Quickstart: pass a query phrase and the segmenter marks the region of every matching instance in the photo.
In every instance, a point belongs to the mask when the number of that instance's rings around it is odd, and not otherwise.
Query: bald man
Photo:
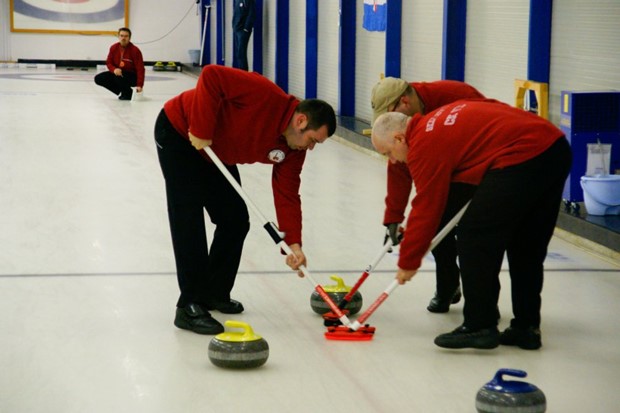
[[[416,189],[401,246],[396,277],[402,285],[410,280],[416,273],[442,218],[452,183],[465,183],[476,187],[471,202],[457,229],[457,244],[465,302],[463,324],[454,330],[436,337],[435,344],[445,348],[468,348],[491,349],[503,344],[533,350],[541,347],[540,314],[543,277],[543,264],[558,215],[563,187],[571,165],[570,146],[560,130],[549,122],[535,115],[493,100],[459,100],[423,116],[417,115],[411,118],[399,113],[387,113],[379,117],[373,127],[372,142],[377,151],[395,162],[406,163]],[[514,317],[507,329],[500,334],[497,327],[497,304],[500,290],[499,275],[505,252],[508,258],[512,288],[512,308]]]

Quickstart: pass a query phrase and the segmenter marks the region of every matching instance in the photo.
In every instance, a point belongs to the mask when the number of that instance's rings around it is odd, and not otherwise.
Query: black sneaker
[[[524,328],[509,327],[500,334],[500,344],[510,346],[517,346],[522,349],[529,350],[534,350],[539,349],[542,345],[540,329],[534,327]]]
[[[208,301],[206,306],[208,310],[216,310],[222,313],[229,314],[238,314],[244,311],[244,308],[241,302],[231,299],[227,300],[216,300]]]
[[[130,88],[129,90],[121,93],[118,98],[120,100],[132,100],[133,91]]]
[[[213,318],[209,313],[204,311],[199,305],[191,303],[182,308],[177,308],[174,323],[178,328],[189,330],[199,334],[214,335],[224,332],[224,329],[223,325]]]
[[[458,303],[461,299],[462,295],[460,285],[449,299],[439,297],[436,292],[435,295],[431,300],[427,308],[428,311],[435,313],[445,313],[449,311],[450,305]]]
[[[466,348],[488,349],[492,349],[499,346],[499,333],[497,328],[492,328],[473,330],[463,325],[462,325],[449,333],[441,334],[435,338],[434,343],[439,347],[455,349]]]

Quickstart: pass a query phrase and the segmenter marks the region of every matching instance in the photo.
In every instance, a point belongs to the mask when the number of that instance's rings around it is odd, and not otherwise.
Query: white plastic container
[[[189,49],[188,52],[190,57],[190,61],[194,66],[198,66],[200,62],[200,49]]]
[[[599,176],[582,176],[580,183],[584,193],[584,201],[587,212],[591,215],[620,215],[620,175],[603,175]]]

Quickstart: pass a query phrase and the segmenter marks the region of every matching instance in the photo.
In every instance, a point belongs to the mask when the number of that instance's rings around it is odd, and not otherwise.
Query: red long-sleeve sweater
[[[424,106],[424,114],[431,112],[442,106],[456,101],[461,99],[484,98],[482,94],[472,86],[463,82],[448,80],[442,80],[431,82],[412,82],[410,84],[415,90]],[[387,194],[385,199],[386,207],[383,224],[403,222],[405,210],[409,200],[412,186],[412,180],[405,163],[394,163],[388,162],[387,185]]]
[[[551,123],[534,114],[510,106],[494,100],[462,100],[443,107],[424,116],[416,115],[409,122],[406,135],[409,148],[407,160],[407,165],[416,187],[416,194],[411,204],[412,208],[408,218],[404,236],[400,249],[399,267],[408,270],[418,269],[432,239],[437,231],[447,200],[450,184],[456,182],[478,185],[488,170],[499,169],[525,162],[539,155],[564,134]]]
[[[106,65],[109,71],[113,72],[116,68],[120,68],[122,71],[135,73],[137,78],[136,86],[140,87],[144,87],[145,70],[142,53],[131,41],[125,48],[121,47],[120,43],[116,43],[111,46],[106,61]],[[121,67],[121,61],[123,64]]]
[[[259,163],[272,164],[272,187],[279,230],[286,232],[285,240],[288,244],[301,243],[302,216],[299,192],[300,176],[306,153],[289,148],[283,135],[299,103],[295,97],[287,94],[276,85],[260,74],[209,64],[203,68],[195,89],[189,90],[170,100],[164,106],[165,113],[177,131],[189,141],[188,131],[199,138],[213,140],[211,147],[225,165]],[[202,150],[201,155],[210,162],[208,155]]]

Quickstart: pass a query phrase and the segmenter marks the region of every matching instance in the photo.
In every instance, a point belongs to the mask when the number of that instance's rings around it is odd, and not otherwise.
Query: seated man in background
[[[397,278],[402,285],[415,275],[442,220],[452,183],[465,183],[476,187],[469,206],[457,227],[457,246],[465,301],[463,324],[451,332],[437,336],[434,344],[447,348],[469,348],[491,349],[503,344],[533,350],[541,347],[540,315],[543,280],[543,265],[558,216],[564,184],[571,166],[571,149],[562,132],[548,121],[533,114],[495,100],[460,100],[425,115],[415,115],[412,119],[400,113],[386,113],[378,118],[373,126],[372,142],[377,151],[395,162],[406,163],[416,188],[400,249]],[[505,252],[508,260],[512,289],[512,308],[514,317],[506,330],[500,335],[497,328],[497,307],[500,289],[499,275]]]
[[[388,77],[379,81],[372,90],[371,102],[373,110],[373,123],[379,115],[388,112],[398,112],[409,116],[428,113],[442,106],[462,99],[485,98],[480,92],[468,84],[457,81],[445,80],[430,82],[416,82],[408,83],[402,79]],[[436,264],[436,291],[426,310],[435,313],[444,313],[449,311],[450,305],[459,302],[461,297],[459,268],[457,262],[455,231],[453,231],[432,251]],[[394,163],[388,162],[387,195],[385,199],[386,207],[383,222],[387,229],[386,239],[390,236],[394,245],[399,243],[399,227],[404,218],[405,211],[412,189],[412,182],[407,166],[403,163]],[[463,183],[452,183],[445,213],[440,226],[442,227],[456,214],[471,196],[474,186]]]
[[[133,92],[131,87],[135,87],[138,93],[142,92],[145,76],[145,70],[142,53],[139,48],[130,42],[131,36],[130,28],[119,28],[118,35],[119,42],[114,44],[110,47],[106,62],[108,71],[97,74],[94,79],[96,84],[109,90],[116,95],[121,100],[131,100]]]

